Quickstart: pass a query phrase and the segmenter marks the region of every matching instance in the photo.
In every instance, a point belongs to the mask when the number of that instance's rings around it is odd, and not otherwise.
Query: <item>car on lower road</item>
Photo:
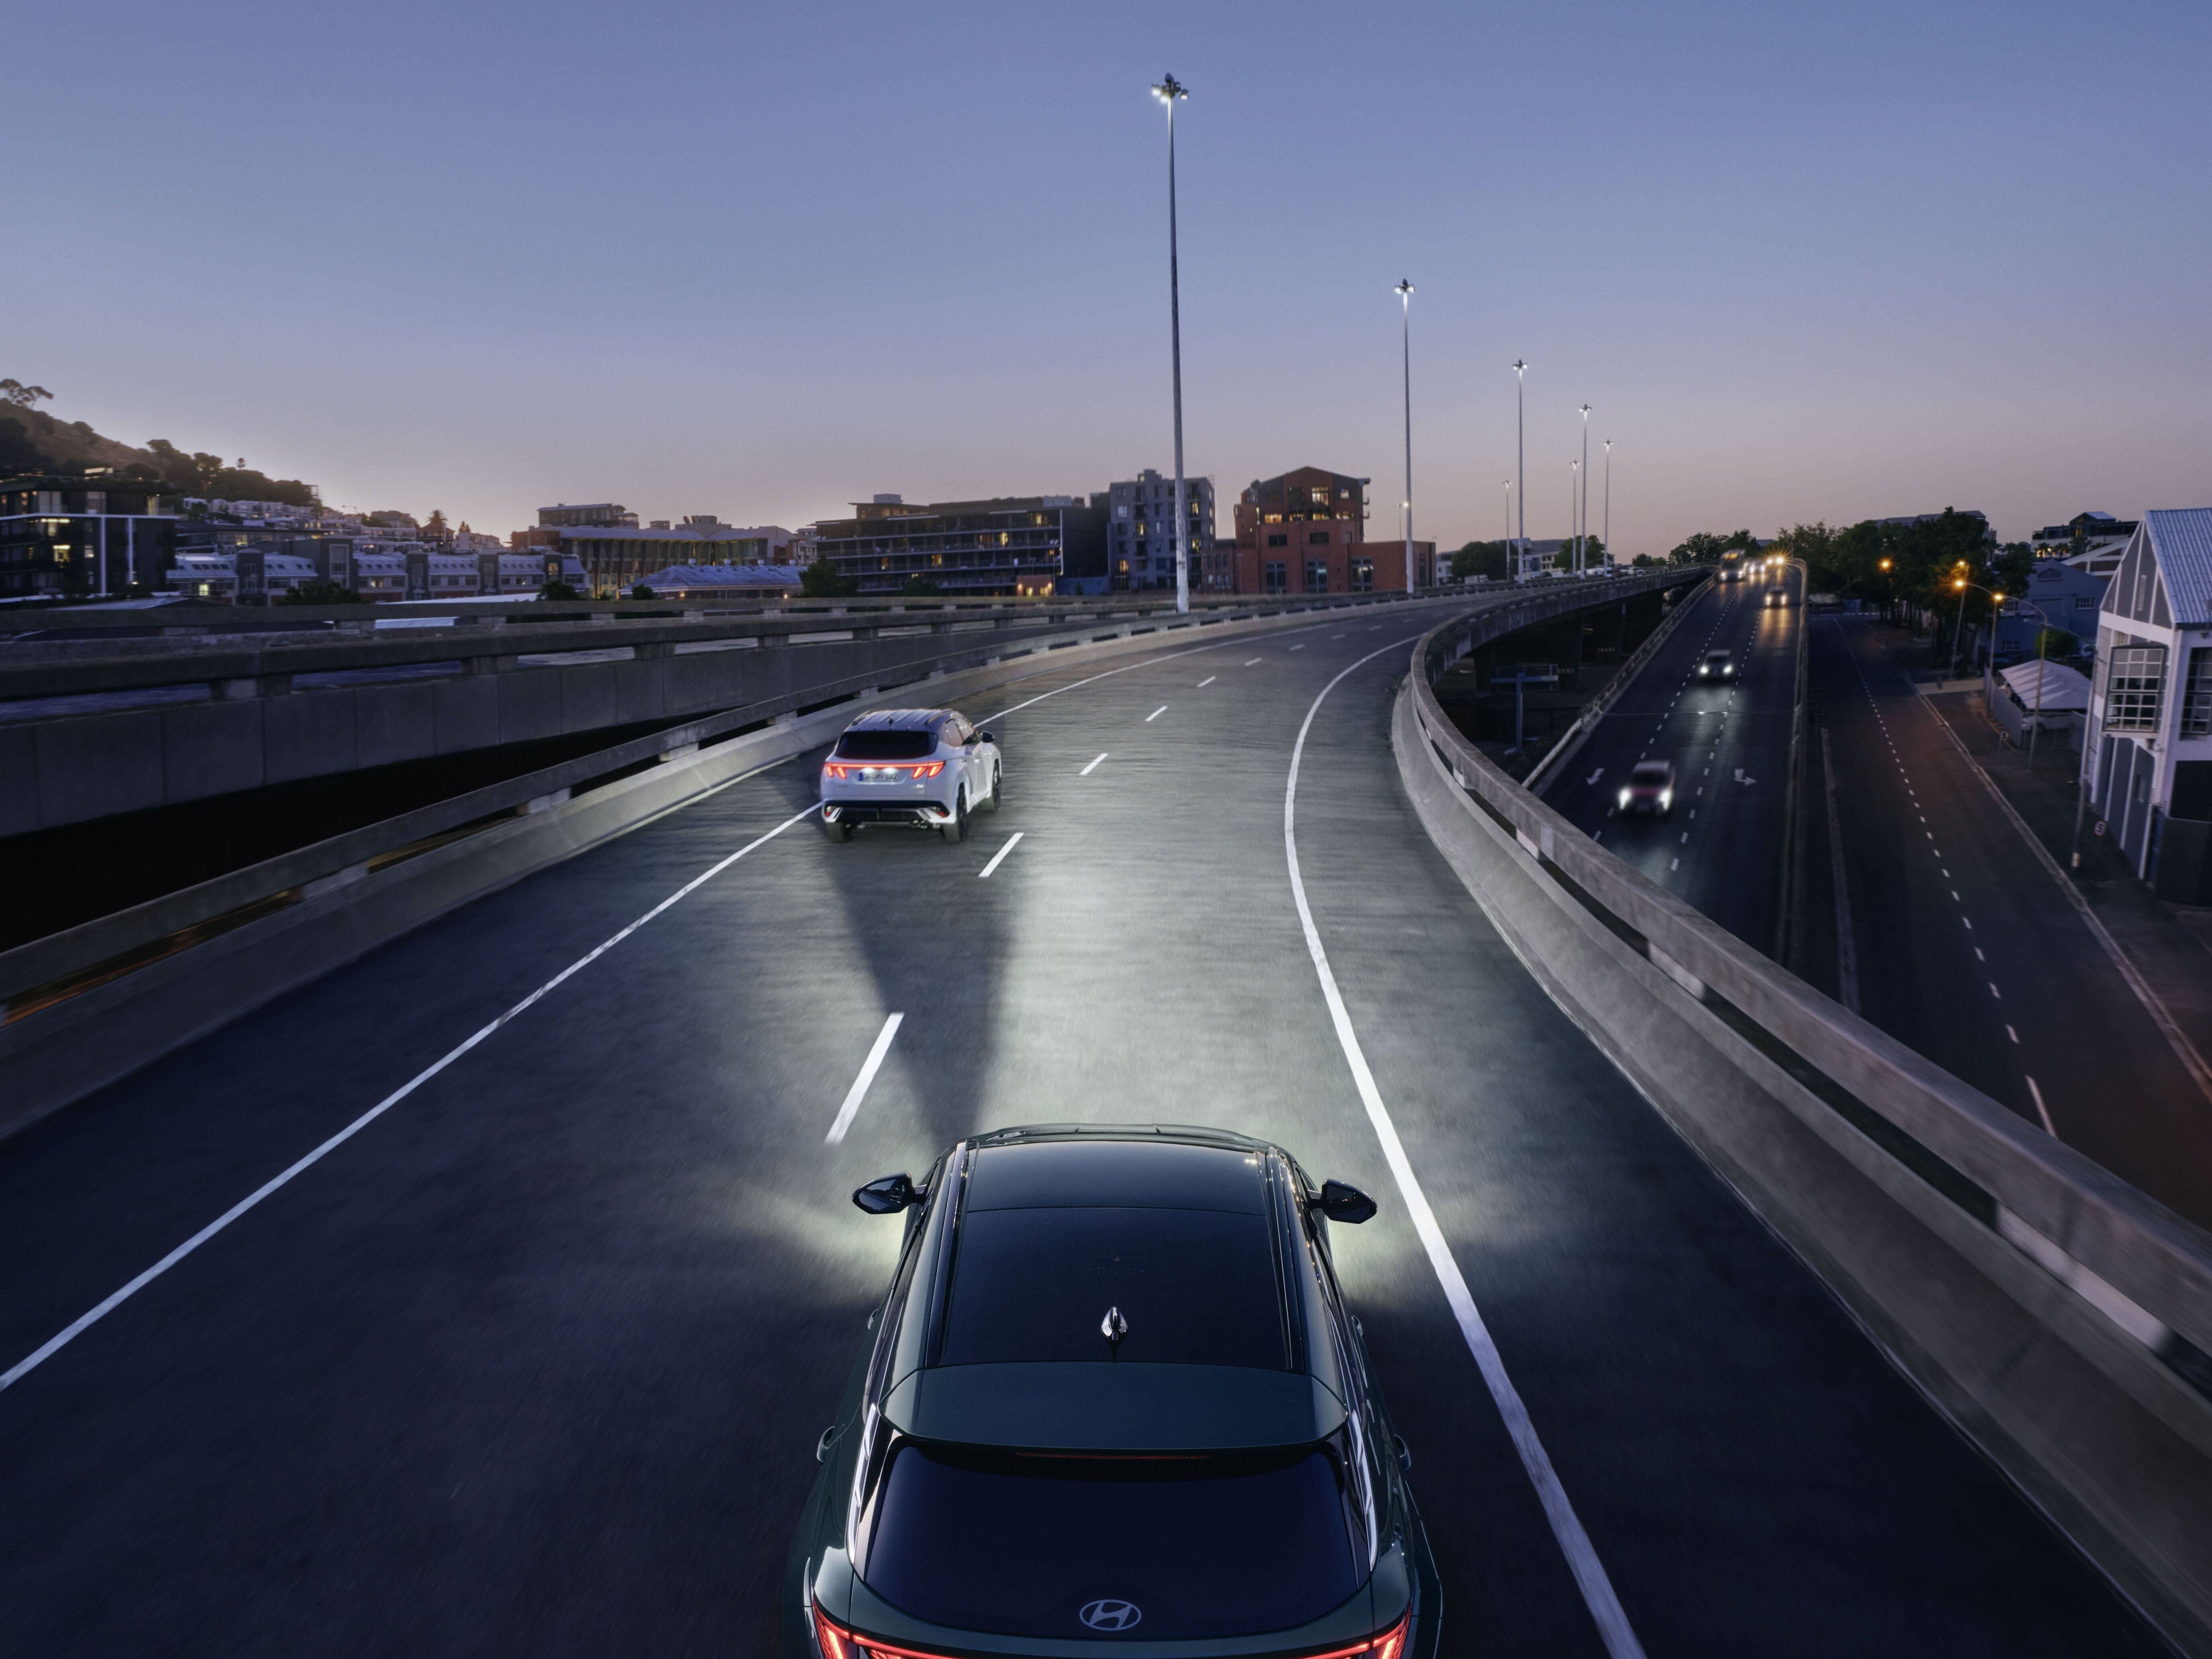
[[[1375,1215],[1374,1201],[1342,1182],[1315,1182],[1281,1146],[1207,1128],[1062,1124],[1004,1129],[957,1143],[917,1182],[902,1173],[871,1182],[853,1194],[864,1212],[905,1218],[898,1264],[832,1424],[816,1443],[822,1469],[803,1511],[781,1595],[785,1659],[936,1659],[936,1656],[1019,1655],[1272,1656],[1434,1659],[1443,1611],[1441,1588],[1408,1481],[1411,1455],[1395,1432],[1334,1267],[1329,1229]]]
[[[957,711],[944,709],[894,709],[870,712],[851,722],[823,765],[820,781],[823,823],[832,841],[846,842],[862,826],[937,830],[950,842],[967,839],[971,813],[1000,805],[1003,762],[994,736],[978,730]]]
[[[1732,679],[1735,674],[1731,653],[1724,649],[1716,649],[1707,653],[1698,666],[1698,678],[1707,680]]]
[[[1676,775],[1670,762],[1644,759],[1632,768],[1627,783],[1619,792],[1617,808],[1623,816],[1641,814],[1663,817],[1670,812]]]

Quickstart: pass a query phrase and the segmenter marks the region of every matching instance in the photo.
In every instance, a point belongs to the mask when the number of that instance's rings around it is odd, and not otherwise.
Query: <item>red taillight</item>
[[[1307,1659],[1404,1659],[1409,1632],[1410,1611],[1387,1630],[1353,1644],[1310,1656]]]
[[[934,777],[942,774],[945,763],[941,761],[923,763],[875,763],[862,764],[832,761],[824,763],[824,775],[842,781],[848,781],[856,774],[864,775],[870,771],[907,775],[916,779]]]
[[[943,1656],[889,1644],[874,1638],[861,1636],[833,1622],[817,1606],[813,1610],[817,1645],[823,1659],[945,1659]]]

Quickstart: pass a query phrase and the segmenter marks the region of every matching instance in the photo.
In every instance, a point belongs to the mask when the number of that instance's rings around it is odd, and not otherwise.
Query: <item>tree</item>
[[[841,575],[833,560],[823,554],[802,574],[801,592],[805,597],[821,599],[848,596],[858,592],[858,582]]]
[[[633,585],[629,597],[635,600],[653,600],[658,597],[654,590],[642,580]]]
[[[323,605],[362,603],[360,597],[355,591],[334,581],[318,578],[300,584],[278,598],[276,604],[297,605]]]
[[[1450,556],[1449,572],[1454,580],[1464,580],[1472,576],[1502,579],[1510,575],[1510,550],[1509,542],[1502,540],[1471,541]]]
[[[908,577],[901,591],[904,596],[925,596],[939,594],[940,589],[936,581],[922,574],[917,574]]]
[[[582,596],[571,584],[558,579],[550,579],[542,585],[538,598],[547,600],[574,601],[580,599]]]
[[[40,400],[52,401],[53,394],[41,386],[26,385],[12,378],[0,379],[0,400],[21,408],[30,409]]]

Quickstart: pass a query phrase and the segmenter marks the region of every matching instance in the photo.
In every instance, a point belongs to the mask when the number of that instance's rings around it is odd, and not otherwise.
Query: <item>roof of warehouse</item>
[[[2200,628],[2212,625],[2212,508],[2151,510],[2142,516],[2143,532],[2148,535],[2165,584],[2176,628]]]

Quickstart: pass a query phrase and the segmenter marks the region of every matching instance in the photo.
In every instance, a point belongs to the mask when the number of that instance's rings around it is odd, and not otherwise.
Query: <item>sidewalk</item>
[[[2172,905],[2154,898],[2109,839],[2094,836],[2094,813],[2083,821],[2081,868],[2069,871],[2077,798],[2079,758],[2066,747],[2063,735],[2045,732],[2031,769],[2027,755],[2002,741],[1977,682],[1972,690],[1921,689],[1924,698],[2061,871],[2142,979],[2150,986],[2199,1056],[2212,1061],[2212,910]]]

